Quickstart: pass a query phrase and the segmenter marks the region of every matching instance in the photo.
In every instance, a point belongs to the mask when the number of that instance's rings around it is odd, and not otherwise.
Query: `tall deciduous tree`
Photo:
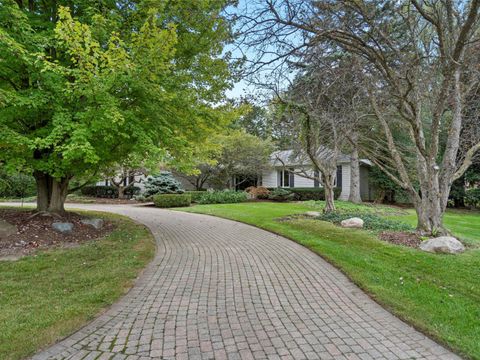
[[[335,0],[329,1],[267,0],[257,4],[254,17],[251,13],[244,16],[244,32],[249,44],[258,48],[260,53],[255,62],[256,67],[264,68],[278,60],[297,57],[306,48],[322,46],[326,53],[338,46],[344,51],[361,57],[366,61],[365,74],[369,80],[369,99],[377,121],[383,132],[383,146],[377,148],[387,149],[389,156],[380,159],[371,151],[372,160],[394,181],[411,196],[418,218],[418,232],[428,234],[445,233],[443,218],[452,182],[463,174],[480,148],[478,133],[461,134],[462,124],[470,117],[478,119],[478,111],[468,103],[479,84],[479,19],[480,1],[414,0],[395,1],[375,0]],[[460,145],[468,142],[465,148]]]
[[[70,180],[101,172],[132,154],[138,154],[140,158],[163,160],[181,168],[190,166],[191,152],[223,124],[222,108],[211,106],[222,100],[224,90],[228,87],[229,69],[226,59],[221,57],[224,43],[229,40],[229,26],[220,15],[226,2],[205,0],[105,2],[78,1],[23,1],[3,0],[0,7],[0,159],[8,169],[20,169],[33,172],[36,179],[38,192],[37,206],[39,211],[63,213]]]

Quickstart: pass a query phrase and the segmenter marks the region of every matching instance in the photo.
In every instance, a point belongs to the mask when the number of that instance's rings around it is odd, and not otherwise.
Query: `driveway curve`
[[[251,226],[215,217],[136,206],[71,205],[71,207],[105,211],[123,214],[148,226],[156,238],[158,249],[155,257],[126,296],[84,328],[37,355],[32,359],[279,359],[458,359],[460,358],[395,317],[373,301],[334,267],[307,249],[285,238]]]

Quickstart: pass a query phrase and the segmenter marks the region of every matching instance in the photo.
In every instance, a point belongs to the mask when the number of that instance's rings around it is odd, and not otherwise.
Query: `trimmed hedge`
[[[204,192],[198,201],[198,203],[203,204],[216,204],[233,203],[237,203],[249,200],[248,199],[247,193],[240,191],[226,190],[221,191],[210,191]]]
[[[80,191],[82,195],[86,196],[104,198],[118,198],[118,189],[113,186],[103,186],[92,185],[90,186],[84,186]],[[124,193],[126,197],[132,197],[140,192],[140,187],[133,186],[126,189]]]
[[[191,201],[195,203],[198,203],[201,198],[206,192],[207,191],[186,191],[185,194],[189,194],[191,197]]]
[[[153,201],[156,207],[164,208],[179,207],[183,207],[190,206],[191,202],[191,194],[159,194],[153,196]]]
[[[294,195],[295,200],[299,201],[318,200],[325,200],[325,192],[324,188],[288,188]],[[334,198],[336,199],[340,196],[342,188],[335,187],[334,190]]]

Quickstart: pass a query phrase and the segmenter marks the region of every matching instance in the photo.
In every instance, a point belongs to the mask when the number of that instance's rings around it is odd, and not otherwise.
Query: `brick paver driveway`
[[[42,353],[36,355],[34,359],[279,359],[459,359],[455,355],[407,325],[380,307],[347,279],[344,275],[318,256],[301,246],[280,236],[246,225],[213,217],[143,207],[123,206],[99,206],[90,205],[82,207],[105,210],[125,214],[147,225],[156,237],[158,246],[157,255],[127,295],[105,313],[83,329]]]

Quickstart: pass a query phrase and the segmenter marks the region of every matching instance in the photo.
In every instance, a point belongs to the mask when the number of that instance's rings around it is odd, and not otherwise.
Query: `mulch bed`
[[[419,236],[414,233],[408,232],[390,232],[387,231],[379,233],[379,237],[380,239],[397,245],[401,245],[410,247],[414,248],[418,248],[418,247],[422,241]]]
[[[55,218],[51,216],[40,215],[30,218],[36,211],[22,211],[10,209],[0,209],[0,218],[17,227],[17,233],[4,238],[0,238],[0,258],[16,258],[33,253],[36,249],[45,249],[55,247],[73,247],[84,242],[105,236],[113,230],[114,226],[111,222],[105,221],[103,227],[97,230],[92,226],[79,222],[87,217],[71,212],[67,213],[62,219]],[[67,234],[58,232],[51,226],[54,221],[68,222],[73,223],[74,227],[72,232]]]

